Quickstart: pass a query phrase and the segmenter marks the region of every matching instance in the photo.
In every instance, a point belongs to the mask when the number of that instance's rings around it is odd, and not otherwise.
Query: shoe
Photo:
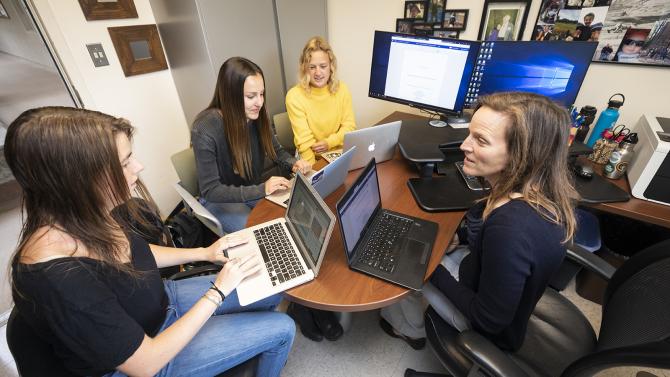
[[[379,323],[383,331],[387,334],[392,337],[401,339],[405,341],[409,346],[416,350],[420,350],[424,348],[426,343],[426,338],[412,338],[399,333],[393,328],[391,324],[381,317]]]
[[[317,326],[311,311],[310,309],[301,305],[293,303],[290,303],[288,308],[287,313],[295,322],[299,327],[302,334],[307,338],[318,343],[323,340],[323,335]]]
[[[334,341],[340,338],[343,334],[343,329],[333,312],[315,309],[310,309],[313,315],[317,326],[326,339],[330,341]]]

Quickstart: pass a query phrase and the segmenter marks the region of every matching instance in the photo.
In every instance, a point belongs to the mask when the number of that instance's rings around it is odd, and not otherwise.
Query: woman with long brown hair
[[[460,147],[465,156],[463,168],[466,174],[481,177],[490,183],[491,189],[486,199],[473,206],[467,213],[461,239],[465,244],[446,255],[422,291],[425,298],[446,321],[459,330],[473,328],[505,349],[515,350],[521,347],[530,315],[565,255],[567,242],[573,237],[576,225],[574,206],[578,197],[568,170],[568,134],[570,121],[567,111],[546,97],[531,93],[511,92],[480,97],[469,127],[469,135]],[[382,312],[382,327],[389,335],[402,338],[415,348],[421,348],[426,341],[420,339],[424,324],[420,320],[406,321],[422,317],[422,305],[386,307]]]
[[[285,178],[292,172],[308,173],[312,165],[303,160],[297,160],[282,148],[272,130],[265,105],[265,89],[263,72],[256,64],[245,58],[234,57],[227,60],[220,68],[213,98],[209,106],[198,115],[193,125],[191,135],[196,161],[201,203],[220,220],[224,231],[231,233],[244,228],[248,215],[259,199],[276,191],[289,188],[289,181]]]
[[[146,203],[155,210],[155,206],[138,175],[144,169],[132,153],[131,140],[134,128],[127,121],[94,111],[59,107],[49,107],[24,111],[8,128],[5,145],[5,157],[12,172],[22,189],[25,218],[18,247],[11,260],[12,291],[18,318],[33,328],[43,341],[50,345],[67,370],[74,375],[209,376],[218,374],[259,354],[258,376],[278,376],[288,356],[295,330],[293,322],[285,314],[273,312],[280,298],[272,297],[242,308],[234,290],[244,278],[258,271],[261,261],[252,257],[228,260],[222,251],[246,240],[225,236],[207,248],[180,249],[148,244],[143,233],[152,226],[142,218],[148,209],[138,203]],[[195,261],[226,263],[218,275],[163,282],[157,269]],[[133,193],[145,200],[131,200]]]

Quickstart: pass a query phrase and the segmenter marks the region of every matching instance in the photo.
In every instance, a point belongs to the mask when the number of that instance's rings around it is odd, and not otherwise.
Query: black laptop
[[[350,268],[414,290],[421,289],[438,228],[436,223],[382,209],[375,159],[371,159],[361,174],[338,202],[336,208],[346,254]]]

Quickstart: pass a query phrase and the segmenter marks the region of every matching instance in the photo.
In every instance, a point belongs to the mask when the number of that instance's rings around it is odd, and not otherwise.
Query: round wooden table
[[[349,269],[338,223],[334,229],[322,264],[318,276],[312,281],[284,292],[288,300],[310,307],[325,310],[344,312],[371,310],[384,307],[398,301],[410,291],[405,288]],[[418,207],[407,185],[407,179],[418,176],[416,169],[396,152],[393,159],[377,165],[383,208],[428,220],[438,223],[439,227],[425,279],[429,277],[438,265],[465,212],[454,212],[432,213],[425,212]],[[252,211],[248,219],[247,226],[252,226],[273,219],[284,216],[285,209],[267,200],[261,200]],[[343,185],[324,200],[335,214],[336,203],[350,185],[358,176],[363,169],[357,169],[349,173]]]

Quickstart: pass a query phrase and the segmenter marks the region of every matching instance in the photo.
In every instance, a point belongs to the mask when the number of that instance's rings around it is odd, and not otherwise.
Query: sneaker
[[[409,346],[416,350],[420,350],[424,348],[426,343],[426,338],[412,338],[404,335],[396,331],[389,322],[382,318],[380,318],[379,324],[383,331],[387,334],[392,337],[401,339],[405,341]]]

